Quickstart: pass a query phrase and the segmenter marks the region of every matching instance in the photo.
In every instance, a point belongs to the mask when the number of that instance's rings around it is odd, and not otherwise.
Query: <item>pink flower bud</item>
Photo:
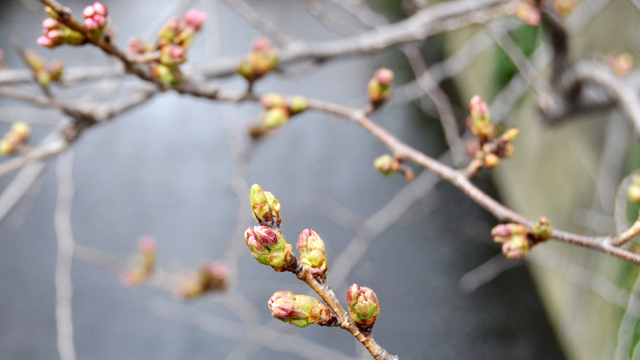
[[[473,120],[478,121],[489,121],[489,106],[479,95],[475,95],[470,99],[468,106],[468,110]]]
[[[53,40],[49,38],[44,36],[40,36],[37,40],[37,43],[42,46],[45,47],[49,48],[53,48],[57,46]]]
[[[499,224],[492,229],[491,234],[493,237],[495,242],[502,243],[503,243],[509,240],[512,234],[511,228],[507,225],[503,224]]]
[[[98,23],[92,18],[86,18],[84,21],[84,26],[86,30],[90,32],[93,31],[97,30],[99,27]]]
[[[297,295],[289,291],[278,291],[272,295],[268,303],[268,306],[272,313],[273,317],[282,321],[298,327],[303,328],[315,323],[319,325],[334,325],[338,320],[327,307],[314,298],[303,295]]]
[[[390,85],[394,77],[394,72],[389,69],[385,68],[381,68],[376,71],[374,76],[378,81],[381,85],[386,86]]]
[[[42,25],[44,29],[48,29],[49,30],[59,27],[60,23],[58,20],[52,18],[48,18],[43,21]]]
[[[196,31],[200,29],[207,16],[206,13],[194,9],[190,9],[184,16],[183,19],[186,25],[192,28]]]
[[[350,314],[352,318],[358,327],[369,329],[373,327],[380,312],[379,302],[374,292],[370,289],[366,287],[361,287],[354,283],[348,290],[346,299]]]
[[[525,236],[517,236],[506,242],[502,246],[502,251],[504,255],[508,258],[513,260],[517,260],[526,257],[532,245],[528,238]]]
[[[103,4],[99,2],[95,2],[93,5],[93,6],[95,13],[105,17],[108,15],[108,8]]]
[[[94,7],[91,5],[86,7],[85,7],[83,11],[83,15],[86,19],[87,18],[93,17],[93,16],[96,12]]]
[[[253,46],[253,50],[256,51],[265,51],[271,48],[271,42],[269,38],[260,38],[256,40],[255,39]]]
[[[219,281],[225,281],[227,277],[227,268],[225,264],[219,261],[215,261],[217,262],[212,263],[210,269],[211,273],[214,278],[215,279]]]
[[[93,16],[93,20],[97,23],[99,27],[104,27],[106,24],[106,17],[97,14]]]
[[[300,260],[301,264],[309,268],[315,278],[323,278],[326,276],[327,268],[327,260],[324,243],[317,233],[310,229],[305,229],[300,235],[297,242],[297,247],[301,255]]]
[[[156,249],[156,242],[154,238],[150,236],[144,236],[140,238],[138,245],[140,251],[144,253],[154,252]]]

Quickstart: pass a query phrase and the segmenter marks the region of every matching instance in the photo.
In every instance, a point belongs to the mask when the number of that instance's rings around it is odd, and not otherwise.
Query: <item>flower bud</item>
[[[375,73],[373,78],[369,81],[368,86],[368,97],[372,104],[376,107],[380,105],[384,102],[390,99],[392,95],[391,90],[391,84],[394,76],[393,71],[385,68],[379,68]]]
[[[498,154],[499,157],[506,158],[510,158],[514,155],[516,150],[514,145],[510,143],[508,143],[504,145]]]
[[[636,184],[633,184],[629,186],[627,193],[627,197],[630,202],[640,203],[640,186]]]
[[[401,165],[399,161],[388,154],[384,154],[376,159],[374,162],[374,167],[384,175],[389,176],[393,175],[400,169]]]
[[[512,260],[517,260],[526,257],[531,247],[531,244],[529,240],[526,236],[515,236],[510,240],[502,244],[502,251],[504,255],[508,258]]]
[[[508,241],[515,236],[526,236],[529,232],[526,226],[520,224],[510,223],[508,224],[500,224],[494,227],[491,232],[495,242],[500,243],[504,243]]]
[[[542,19],[541,14],[539,8],[526,2],[522,2],[517,6],[515,13],[516,17],[526,24],[530,26],[536,26],[540,25]]]
[[[254,258],[262,264],[270,266],[276,271],[280,272],[286,270],[296,258],[291,253],[291,245],[286,243],[285,239],[278,230],[274,230],[266,226],[255,226],[245,231],[245,240]]]
[[[277,107],[285,107],[286,105],[286,101],[284,97],[278,94],[272,93],[268,93],[260,97],[260,102],[263,106],[264,108],[268,110]]]
[[[488,153],[487,155],[486,153],[483,159],[484,166],[489,169],[495,168],[498,164],[499,166],[500,159],[497,155],[492,153]]]
[[[174,45],[166,45],[161,50],[161,54],[160,61],[163,65],[170,66],[176,65],[184,63],[187,59],[185,50],[182,47]]]
[[[630,54],[626,53],[618,54],[614,53],[609,55],[609,60],[610,66],[616,75],[621,76],[625,76],[630,73],[633,68],[633,64],[634,60]]]
[[[5,138],[3,138],[0,142],[0,155],[1,155],[5,156],[13,154],[15,150],[15,146],[13,142]]]
[[[555,0],[553,3],[553,8],[556,13],[564,17],[565,17],[571,14],[571,13],[574,9],[576,5],[576,1],[574,0]]]
[[[163,83],[170,86],[177,86],[181,84],[184,79],[184,77],[182,73],[178,67],[171,67],[158,63],[152,63],[151,68],[151,73],[156,77]]]
[[[183,20],[187,27],[191,27],[194,31],[198,31],[202,26],[202,25],[206,19],[207,15],[206,13],[194,9],[190,9],[183,17]]]
[[[84,27],[86,31],[90,36],[92,38],[96,39],[102,36],[107,23],[108,8],[104,5],[98,2],[93,3],[95,4],[86,7],[83,11],[84,21],[83,20]]]
[[[519,129],[515,128],[511,128],[507,130],[500,136],[503,138],[507,141],[511,142],[515,140],[519,134]]]
[[[269,110],[264,114],[263,123],[266,129],[270,130],[278,128],[284,125],[288,122],[290,115],[287,109],[281,107],[277,107]]]
[[[374,292],[370,289],[366,287],[361,287],[354,283],[348,290],[346,300],[351,317],[359,328],[372,329],[380,312],[379,302]]]
[[[315,323],[322,326],[326,325],[330,326],[336,323],[337,319],[328,308],[313,297],[302,295],[297,295],[289,291],[278,291],[272,295],[267,305],[271,311],[274,318],[298,327],[303,328]]]
[[[409,167],[405,165],[400,167],[403,173],[403,175],[406,181],[409,182],[413,181],[415,177],[414,171]]]
[[[12,124],[10,131],[14,137],[15,140],[20,143],[26,143],[28,140],[30,136],[30,127],[27,123],[20,121],[19,121]]]
[[[221,262],[218,261],[211,264],[204,264],[200,267],[196,276],[188,279],[180,284],[174,291],[176,298],[183,300],[192,299],[214,291],[220,291],[226,289],[227,273],[226,266]]]
[[[552,226],[549,222],[548,218],[544,216],[541,216],[532,227],[532,233],[535,239],[540,242],[546,241],[551,236],[552,230]]]
[[[261,38],[254,42],[253,49],[249,54],[247,58],[242,60],[238,65],[237,72],[244,77],[250,82],[252,82],[260,78],[272,70],[277,66],[279,59],[279,54],[278,50],[272,47],[269,39],[265,38]]]
[[[163,47],[173,42],[173,41],[181,31],[181,27],[180,23],[177,19],[173,18],[168,21],[160,30],[158,40],[158,46]]]
[[[293,114],[297,114],[307,110],[308,106],[308,102],[306,98],[302,96],[295,96],[292,100],[289,109],[292,115]]]
[[[300,253],[300,263],[310,269],[314,277],[324,279],[327,271],[327,260],[324,243],[317,233],[310,229],[305,229],[300,235],[297,242],[297,248]]]
[[[474,95],[470,100],[468,106],[468,110],[471,117],[475,126],[475,123],[481,122],[485,123],[490,122],[490,118],[489,107],[487,103],[478,95]]]
[[[272,227],[277,227],[281,224],[281,219],[279,214],[280,210],[280,202],[269,192],[265,192],[257,183],[251,186],[250,201],[254,217],[260,225]]]

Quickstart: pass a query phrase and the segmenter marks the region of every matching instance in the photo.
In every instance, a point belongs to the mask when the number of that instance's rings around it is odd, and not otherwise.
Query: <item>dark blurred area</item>
[[[454,187],[440,182],[429,191],[424,174],[419,176],[407,210],[375,237],[362,260],[347,274],[332,274],[332,263],[355,236],[339,222],[347,219],[338,212],[348,210],[354,218],[370,219],[409,184],[400,176],[384,178],[371,166],[374,159],[388,150],[357,125],[315,111],[298,116],[277,134],[256,143],[248,164],[246,186],[256,183],[275,194],[282,205],[283,232],[292,243],[303,229],[312,228],[324,238],[329,258],[328,284],[337,277],[346,279],[333,289],[342,300],[349,285],[356,283],[376,290],[382,309],[373,334],[378,343],[403,359],[564,359],[527,268],[519,264],[469,293],[459,286],[462,277],[501,252],[491,241],[490,230],[497,221]],[[234,242],[244,241],[233,237],[240,201],[248,201],[248,193],[238,200],[231,187],[236,166],[231,150],[230,133],[239,132],[245,145],[251,142],[244,130],[262,111],[257,104],[224,104],[167,92],[110,122],[88,130],[73,147],[75,191],[72,220],[75,242],[124,260],[135,254],[137,238],[148,233],[158,240],[158,263],[165,271],[177,273],[195,267],[203,260],[222,260]],[[187,302],[176,302],[168,291],[146,286],[134,290],[119,285],[118,274],[75,260],[72,273],[74,341],[78,359],[308,359],[308,355],[279,352],[262,347],[252,348],[249,342],[210,333],[206,313],[241,325],[241,318],[217,294]],[[57,357],[54,272],[57,247],[53,220],[57,187],[54,159],[35,186],[0,224],[0,359],[49,359]],[[398,84],[410,80],[411,72],[398,52],[390,49],[374,56],[333,60],[300,75],[271,74],[257,84],[256,91],[298,94],[349,105],[364,105],[366,83],[377,67],[386,66],[397,72]],[[309,290],[291,274],[276,273],[256,262],[244,248],[233,289],[254,306],[264,326],[302,337],[356,359],[369,357],[350,335],[340,329],[313,327],[299,329],[272,321],[266,300],[278,289],[304,293]],[[38,2],[30,0],[0,1],[0,48],[4,49],[6,68],[25,67],[10,45],[15,40],[47,57],[63,59],[68,66],[107,64],[114,61],[91,47],[50,49],[35,48],[45,14]],[[190,51],[189,63],[207,62],[214,56],[243,56],[259,34],[222,1],[193,1],[191,6],[213,13]],[[412,106],[384,108],[372,118],[410,145],[436,158],[447,150],[439,122]],[[178,2],[142,0],[136,1],[107,0],[118,46],[125,47],[130,36],[157,32],[148,28],[162,17],[180,16],[166,11]],[[338,36],[309,14],[300,0],[250,1],[263,17],[273,21],[286,32],[303,39],[326,39]],[[3,118],[0,130],[4,133],[12,121],[51,120],[52,124],[62,116],[57,111],[31,113],[25,103],[0,99],[1,117],[24,110],[24,118]],[[118,95],[133,78],[104,80],[75,87],[53,86],[53,94],[68,99],[79,98],[96,86]],[[437,61],[442,55],[442,38],[435,38],[422,45],[428,61]],[[371,4],[395,19],[401,15],[399,2]],[[477,181],[491,196],[498,196],[487,173],[481,173]],[[35,142],[45,136],[51,125],[32,125]],[[236,77],[220,82],[226,87],[242,89],[245,83]],[[78,14],[87,3],[68,0],[64,2]],[[455,100],[455,87],[449,83],[444,86]],[[12,181],[10,177],[0,180],[3,189]],[[257,336],[241,326],[245,337]],[[253,226],[253,220],[237,226]]]

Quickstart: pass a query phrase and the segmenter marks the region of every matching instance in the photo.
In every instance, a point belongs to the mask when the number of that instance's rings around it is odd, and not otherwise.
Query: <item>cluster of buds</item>
[[[319,235],[314,231],[310,229],[305,229],[300,235],[297,241],[297,248],[300,254],[300,263],[308,268],[311,272],[314,278],[321,280],[323,283],[326,276],[327,268],[327,257],[325,251],[325,246]]]
[[[541,12],[539,8],[535,5],[533,0],[525,0],[518,4],[515,11],[515,16],[520,20],[526,24],[530,26],[539,26],[541,22],[542,18]]]
[[[19,150],[25,149],[28,140],[30,136],[30,128],[28,124],[24,122],[19,121],[12,124],[10,130],[6,133],[0,141],[0,155],[10,155]]]
[[[563,17],[565,17],[571,14],[575,8],[577,4],[576,0],[555,0],[553,3],[553,10],[558,14]]]
[[[281,127],[287,123],[291,117],[304,111],[308,108],[308,102],[306,98],[302,96],[295,96],[288,105],[285,98],[278,94],[270,93],[264,95],[260,98],[260,102],[266,110],[260,123],[250,128],[249,131],[250,135],[255,138],[259,138],[264,136]]]
[[[140,239],[138,244],[139,254],[139,262],[133,267],[125,272],[121,276],[121,283],[126,286],[131,287],[135,287],[147,280],[153,275],[155,268],[156,240],[149,236],[145,236]]]
[[[108,8],[103,4],[99,2],[95,2],[94,4],[86,7],[83,11],[84,20],[83,22],[86,33],[91,39],[99,39],[103,35],[107,25]]]
[[[43,59],[36,53],[27,49],[24,53],[24,58],[32,70],[38,82],[43,86],[48,86],[52,82],[61,80],[64,69],[64,64],[59,61],[53,61],[49,67],[47,68]]]
[[[262,264],[270,266],[277,272],[282,272],[291,269],[296,263],[296,258],[291,252],[292,246],[286,242],[284,237],[278,229],[274,229],[268,226],[259,225],[245,230],[245,240],[250,250],[253,257]]]
[[[331,310],[314,298],[309,296],[301,295],[297,295],[290,291],[278,291],[272,295],[268,302],[268,306],[272,313],[273,317],[282,321],[298,327],[303,328],[313,324],[317,324],[321,326],[332,326],[337,324],[338,320]]]
[[[366,333],[370,333],[380,312],[379,302],[374,292],[370,289],[366,287],[361,287],[354,283],[348,290],[346,300],[351,317],[357,326]]]
[[[279,53],[277,49],[272,46],[271,41],[267,38],[260,38],[255,41],[252,50],[246,58],[240,61],[237,68],[237,72],[251,83],[252,83],[277,67],[279,59]]]
[[[175,291],[175,296],[179,299],[183,300],[195,298],[211,292],[226,290],[227,282],[227,268],[222,262],[215,262],[211,264],[205,264],[200,267],[198,273],[194,278],[188,279],[185,283],[180,285]]]
[[[84,34],[71,29],[60,21],[57,13],[47,6],[46,10],[52,17],[45,19],[42,24],[43,28],[43,35],[37,39],[37,43],[43,47],[54,48],[65,44],[73,46],[83,45],[87,40]]]
[[[640,175],[634,174],[632,178],[633,183],[628,187],[627,192],[627,197],[629,201],[637,203],[640,203]]]
[[[616,75],[621,76],[625,76],[629,74],[633,69],[634,59],[630,54],[626,53],[610,53],[607,57],[607,61],[609,65]]]
[[[137,55],[144,55],[158,50],[161,55],[154,60],[148,63],[151,73],[163,83],[170,86],[177,86],[181,84],[184,79],[184,77],[178,66],[187,61],[187,51],[192,43],[195,35],[201,28],[206,18],[206,13],[193,9],[187,11],[181,20],[175,18],[168,21],[161,29],[157,41],[155,45],[147,44],[137,38],[131,39],[128,48],[128,52]]]
[[[552,232],[552,227],[547,217],[541,216],[533,226],[531,230],[524,225],[512,223],[506,224],[500,224],[493,228],[491,233],[495,242],[502,244],[502,252],[508,259],[517,260],[526,257],[530,249],[536,244],[548,240]]]
[[[401,171],[406,180],[410,182],[414,179],[415,175],[412,169],[404,163],[404,158],[400,156],[392,156],[388,154],[384,154],[374,160],[374,167],[384,175],[387,176],[391,176],[395,174],[399,171]]]
[[[374,74],[374,75],[370,80],[368,84],[368,97],[373,108],[376,109],[381,106],[384,102],[390,100],[392,95],[391,87],[394,76],[394,74],[392,70],[385,68],[379,68]]]
[[[488,104],[479,96],[475,95],[470,101],[468,106],[469,116],[467,119],[467,126],[475,137],[466,143],[466,151],[470,155],[481,161],[484,166],[488,168],[495,168],[499,163],[501,158],[510,158],[515,152],[515,148],[512,143],[517,137],[520,131],[516,128],[512,128],[505,131],[499,136],[496,136],[497,128],[491,121],[490,113]]]

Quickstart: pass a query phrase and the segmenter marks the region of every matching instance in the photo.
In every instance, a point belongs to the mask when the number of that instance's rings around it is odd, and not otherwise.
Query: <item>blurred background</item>
[[[74,191],[71,220],[76,249],[72,271],[73,344],[78,359],[342,359],[370,357],[346,331],[311,326],[302,330],[272,319],[266,301],[278,289],[307,294],[309,288],[290,274],[276,273],[253,260],[244,243],[242,231],[253,224],[248,204],[249,186],[256,182],[276,196],[282,205],[283,233],[292,243],[304,228],[312,228],[325,240],[329,261],[328,282],[341,300],[352,283],[374,288],[382,307],[373,335],[379,344],[402,359],[583,359],[630,358],[638,340],[636,311],[627,311],[638,268],[590,250],[554,243],[534,248],[527,262],[505,260],[489,232],[497,221],[457,189],[414,166],[417,178],[409,184],[400,176],[384,177],[372,167],[373,160],[388,150],[355,124],[316,111],[299,115],[276,134],[255,142],[245,129],[258,119],[262,110],[258,104],[225,104],[166,92],[125,114],[85,132],[68,154],[46,165],[20,201],[1,217],[0,230],[0,349],[5,359],[49,359],[58,356],[56,314],[56,261],[58,249],[54,219],[62,173],[71,169]],[[535,97],[523,84],[509,58],[484,34],[481,25],[432,37],[419,45],[426,63],[436,67],[454,54],[474,61],[441,84],[452,102],[459,125],[464,125],[467,100],[476,93],[491,102],[494,117],[521,129],[516,155],[491,172],[482,171],[475,180],[485,191],[532,219],[546,214],[558,228],[589,234],[615,233],[612,212],[617,184],[640,162],[626,119],[616,111],[590,115],[550,129],[539,122]],[[374,55],[341,58],[318,65],[303,64],[268,76],[256,84],[256,91],[296,94],[352,106],[365,106],[367,80],[382,65],[396,72],[394,101],[373,115],[373,119],[409,145],[451,163],[434,104],[410,83],[415,77],[402,51],[390,48]],[[153,41],[161,24],[193,7],[208,13],[208,19],[189,52],[189,64],[206,63],[220,57],[244,56],[260,34],[224,1],[107,0],[115,42],[123,49],[134,35]],[[584,0],[573,14],[572,56],[578,58],[614,51],[638,55],[638,12],[629,0]],[[111,65],[115,62],[93,47],[42,49],[35,44],[45,15],[39,2],[32,0],[0,1],[0,48],[4,49],[6,69],[26,67],[11,46],[16,41],[49,59],[62,59],[67,67]],[[284,32],[301,39],[331,39],[370,28],[333,1],[255,0],[247,3]],[[229,289],[188,301],[176,301],[166,279],[192,271],[205,261],[223,261],[229,270]],[[45,136],[62,117],[61,112],[0,98],[0,131],[5,132],[16,119],[32,123],[34,144]],[[119,270],[126,261],[135,260],[137,240],[147,234],[157,240],[158,277],[134,290],[119,284]],[[53,86],[54,97],[109,102],[138,80],[128,77],[116,77],[69,86]],[[546,65],[534,55],[548,40],[541,30],[509,18],[496,21],[491,26],[512,30],[510,34],[537,66]],[[370,0],[362,3],[343,0],[363,13],[394,22],[406,17],[412,6],[430,3]],[[244,89],[245,81],[237,76],[218,80],[226,88]],[[78,15],[89,2],[69,0],[64,2]],[[0,188],[6,189],[17,177],[1,178]],[[476,54],[457,52],[472,43]]]

